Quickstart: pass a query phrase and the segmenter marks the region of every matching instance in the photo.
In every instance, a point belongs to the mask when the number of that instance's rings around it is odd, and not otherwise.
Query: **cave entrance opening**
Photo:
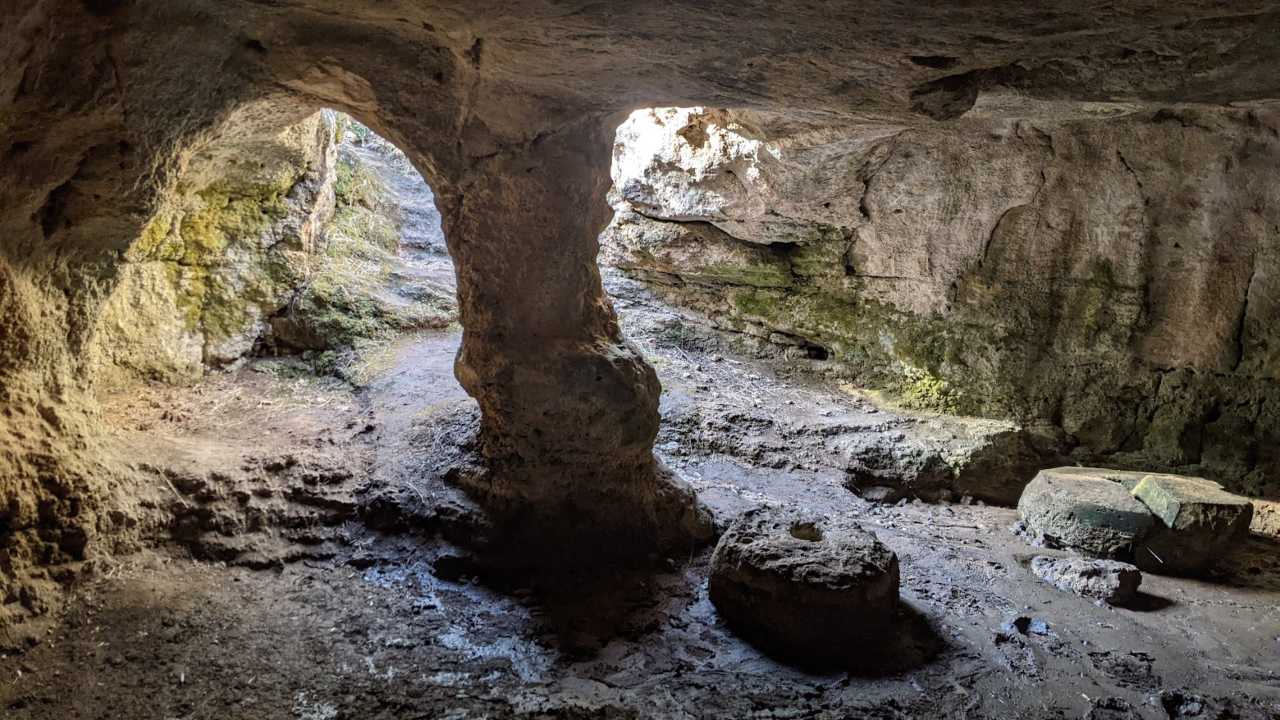
[[[301,356],[322,373],[331,372],[362,385],[385,359],[386,347],[408,334],[445,329],[456,321],[455,279],[432,190],[403,151],[361,122],[341,112],[324,110],[321,114],[334,133],[333,212],[324,227],[305,274],[286,306],[276,313],[257,344],[260,355]]]
[[[253,567],[274,566],[303,557],[325,558],[352,540],[342,529],[381,497],[419,503],[411,457],[423,443],[423,417],[474,406],[452,374],[461,333],[456,323],[455,276],[432,191],[404,152],[359,121],[338,111],[323,110],[285,128],[255,133],[252,138],[224,137],[198,153],[179,197],[168,198],[141,234],[104,314],[98,341],[105,378],[100,397],[113,437],[111,450],[155,480],[122,502],[156,508],[176,541],[197,558]]]
[[[851,493],[883,503],[904,500],[1016,503],[1023,484],[1040,466],[1056,462],[1052,447],[1043,450],[1014,419],[967,414],[960,391],[938,374],[948,355],[923,348],[945,347],[954,329],[941,323],[916,322],[902,307],[919,298],[920,279],[889,271],[907,240],[886,241],[881,223],[900,233],[898,205],[927,201],[912,196],[882,212],[880,193],[893,194],[872,182],[876,169],[893,156],[898,131],[875,124],[836,124],[820,117],[704,107],[653,107],[635,111],[617,128],[612,167],[614,218],[600,238],[602,273],[627,337],[639,344],[665,389],[656,454],[685,477],[715,477],[724,470],[699,457],[719,453],[798,473],[775,473],[758,481],[771,495],[786,497],[807,481],[803,472],[831,473]]]
[[[409,332],[444,329],[456,321],[455,278],[431,190],[404,153],[351,116],[324,109],[280,128],[228,131],[197,150],[174,189],[163,193],[157,208],[128,251],[121,276],[97,326],[94,358],[100,378],[190,382],[214,371],[232,370],[271,357],[290,371],[336,376],[359,384],[384,345]]]

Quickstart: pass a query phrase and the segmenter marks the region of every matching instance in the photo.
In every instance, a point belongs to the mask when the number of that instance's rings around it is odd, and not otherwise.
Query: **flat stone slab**
[[[1037,556],[1032,559],[1030,564],[1032,572],[1043,581],[1061,590],[1114,606],[1129,606],[1136,600],[1138,588],[1142,579],[1141,571],[1132,565],[1117,561],[1074,557],[1060,558]]]
[[[1248,499],[1227,492],[1216,483],[1202,478],[1163,474],[1148,474],[1132,489],[1131,494],[1146,505],[1159,522],[1137,549],[1135,560],[1142,569],[1165,574],[1200,574],[1226,553],[1248,533],[1253,514],[1253,505]]]
[[[849,662],[866,647],[859,645],[882,635],[891,627],[899,596],[899,570],[897,556],[874,536],[851,521],[771,508],[751,510],[734,521],[720,540],[713,555],[709,587],[710,598],[719,612],[738,635],[781,659],[808,667],[836,667]]]
[[[1018,504],[1020,516],[1028,531],[1043,538],[1046,545],[1073,549],[1094,556],[1124,560],[1131,559],[1138,544],[1152,529],[1156,520],[1146,506],[1130,493],[1147,473],[1079,467],[1061,467],[1040,471],[1024,490]]]

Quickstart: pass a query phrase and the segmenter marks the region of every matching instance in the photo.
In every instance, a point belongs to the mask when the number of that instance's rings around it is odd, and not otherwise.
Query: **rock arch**
[[[530,102],[523,115],[495,118],[476,108],[484,46],[478,38],[461,51],[430,41],[444,33],[425,21],[407,38],[380,25],[318,14],[247,8],[257,21],[208,5],[34,2],[7,17],[4,35],[13,39],[4,132],[5,162],[3,277],[5,402],[14,421],[4,424],[4,535],[25,538],[23,549],[8,560],[15,566],[84,560],[86,544],[117,529],[107,508],[111,469],[98,463],[87,413],[94,379],[84,356],[123,259],[169,196],[219,167],[254,141],[327,106],[346,111],[402,147],[436,192],[455,266],[464,336],[455,374],[481,407],[484,472],[466,483],[507,520],[500,525],[535,538],[563,540],[591,555],[589,537],[611,537],[610,554],[686,548],[711,534],[690,493],[673,481],[652,458],[659,388],[655,373],[622,337],[596,268],[597,236],[608,222],[609,161],[617,115],[565,110],[553,118]]]
[[[1224,14],[1218,4],[1193,0],[1161,5],[1159,19],[1120,6],[1077,15],[1048,0],[987,7],[941,5],[904,12],[900,3],[703,3],[396,2],[156,0],[21,0],[0,10],[0,400],[0,527],[10,568],[83,559],[85,544],[128,521],[100,511],[111,475],[94,458],[84,357],[96,314],[113,285],[116,266],[164,194],[188,170],[193,150],[235,127],[253,129],[324,105],[349,112],[404,149],[436,192],[457,268],[465,339],[456,374],[483,409],[483,448],[492,471],[472,484],[535,528],[551,517],[666,547],[706,536],[706,524],[686,492],[666,480],[649,453],[657,423],[658,385],[653,372],[622,337],[595,270],[596,235],[605,223],[611,133],[625,111],[644,106],[687,105],[788,110],[923,126],[965,113],[983,92],[1002,87],[1015,98],[997,114],[1056,113],[1088,100],[1225,103],[1280,97],[1273,38],[1280,16],[1270,2],[1248,2]]]

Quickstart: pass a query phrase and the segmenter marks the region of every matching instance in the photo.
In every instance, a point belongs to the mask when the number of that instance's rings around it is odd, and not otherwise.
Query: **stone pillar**
[[[499,524],[525,541],[580,547],[584,555],[686,550],[711,536],[708,519],[690,492],[655,461],[651,451],[658,426],[659,381],[637,349],[623,338],[596,265],[597,239],[612,214],[605,197],[609,187],[613,126],[594,117],[576,127],[538,136],[528,147],[496,154],[473,165],[444,208],[446,237],[456,266],[463,339],[454,370],[461,384],[478,402],[482,413],[481,448],[489,469],[482,478],[471,478],[468,486],[499,514]]]

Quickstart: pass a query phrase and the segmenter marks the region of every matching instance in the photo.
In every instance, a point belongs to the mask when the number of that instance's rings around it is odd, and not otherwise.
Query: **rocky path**
[[[405,285],[427,283],[442,289],[452,290],[455,284],[452,262],[448,256],[439,213],[435,205],[434,195],[403,153],[376,136],[370,135],[365,141],[356,143],[349,140],[341,145],[340,152],[369,168],[382,182],[387,191],[385,201],[395,206],[401,234],[399,255],[404,265],[398,272],[398,280]]]

